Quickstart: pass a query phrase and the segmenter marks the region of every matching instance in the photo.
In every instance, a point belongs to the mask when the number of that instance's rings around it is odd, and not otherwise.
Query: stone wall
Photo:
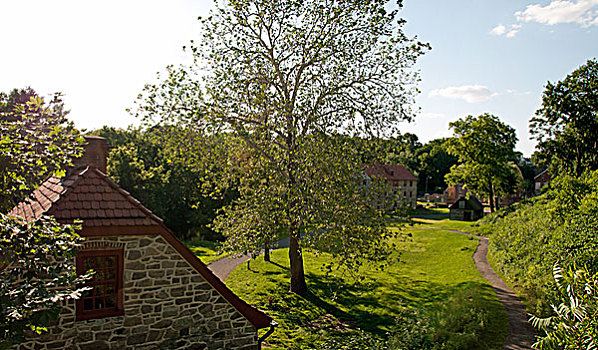
[[[124,247],[124,316],[81,321],[75,321],[75,304],[73,300],[64,306],[57,324],[49,328],[49,332],[16,347],[20,349],[158,349],[257,349],[256,328],[230,304],[173,248],[160,235],[88,238],[85,245],[92,249]]]

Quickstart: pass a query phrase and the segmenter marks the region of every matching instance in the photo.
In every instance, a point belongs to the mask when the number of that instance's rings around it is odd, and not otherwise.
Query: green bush
[[[485,231],[493,232],[490,242],[491,255],[496,263],[495,268],[506,277],[509,281],[525,298],[529,307],[534,313],[544,316],[553,315],[552,305],[558,298],[558,292],[554,285],[551,273],[555,261],[565,266],[587,266],[590,272],[598,272],[598,171],[584,173],[582,177],[562,176],[554,179],[550,189],[543,199],[522,203],[515,210],[505,215],[498,214],[487,220],[485,225],[478,228],[478,232]]]
[[[580,269],[570,268],[564,271],[556,264],[553,272],[558,292],[558,305],[552,305],[555,316],[546,318],[532,317],[532,325],[544,331],[546,335],[540,338],[534,347],[541,350],[576,349],[598,349],[598,274],[589,272],[587,267]]]

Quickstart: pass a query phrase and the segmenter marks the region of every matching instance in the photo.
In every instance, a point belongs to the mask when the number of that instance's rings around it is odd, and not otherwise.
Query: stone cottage
[[[183,244],[172,233],[159,218],[106,176],[106,140],[98,137],[86,137],[88,144],[84,156],[64,179],[50,178],[35,191],[30,198],[13,209],[10,214],[22,217],[29,221],[34,220],[42,215],[53,215],[59,222],[70,223],[76,218],[83,221],[80,234],[86,240],[76,259],[77,272],[83,273],[93,268],[96,272],[92,280],[86,284],[91,288],[81,298],[64,305],[57,323],[49,328],[49,332],[33,338],[27,343],[19,345],[20,349],[258,349],[263,338],[270,333],[275,325],[271,317],[243,301],[230,290]],[[256,330],[270,327],[269,331],[260,340]]]
[[[453,203],[450,207],[450,220],[475,221],[482,218],[484,212],[484,208],[482,204],[475,197],[471,196],[470,198],[462,197]]]
[[[384,179],[389,183],[393,191],[397,196],[399,205],[406,205],[411,208],[415,209],[417,202],[417,183],[418,179],[405,167],[401,165],[391,164],[382,164],[377,163],[373,164],[364,164],[364,171],[367,176],[364,181],[365,186],[371,178],[376,177]]]

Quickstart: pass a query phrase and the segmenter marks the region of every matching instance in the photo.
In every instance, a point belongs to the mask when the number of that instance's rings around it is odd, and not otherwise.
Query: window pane
[[[122,285],[122,276],[118,279],[117,269],[122,268],[122,261],[119,261],[119,257],[122,252],[114,253],[114,251],[93,251],[86,256],[82,256],[79,261],[86,272],[90,270],[94,271],[93,279],[84,284],[91,289],[82,293],[82,297],[77,304],[77,317],[86,317],[84,319],[103,317],[110,316],[113,312],[116,314],[122,312],[117,306],[120,302],[121,294],[118,292]],[[103,254],[113,254],[111,255],[101,255]]]
[[[90,287],[90,289],[85,291],[82,293],[82,297],[92,297],[93,295],[93,291]]]
[[[106,257],[105,258],[105,266],[110,268],[114,268],[116,265],[116,256],[108,256]]]
[[[97,296],[103,296],[104,294],[104,285],[96,285],[94,289],[94,295]]]
[[[113,295],[115,292],[114,284],[110,283],[109,283],[107,284],[106,285],[106,295]]]
[[[85,258],[84,261],[83,266],[84,264],[84,270],[86,271],[90,270],[94,268],[94,259],[92,258]]]
[[[109,269],[105,270],[104,280],[114,280],[116,277],[116,271],[113,267],[112,269]]]
[[[84,299],[83,302],[83,306],[84,310],[92,310],[93,308],[93,299],[89,298],[91,299]]]
[[[108,297],[106,297],[106,308],[110,308],[115,307],[114,297],[110,296]]]

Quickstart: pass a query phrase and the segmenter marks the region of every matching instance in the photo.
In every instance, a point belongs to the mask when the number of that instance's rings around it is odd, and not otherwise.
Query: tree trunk
[[[492,213],[495,211],[494,203],[495,205],[494,198],[494,187],[492,184],[490,187],[489,201],[491,214]]]
[[[289,152],[288,177],[288,189],[289,193],[287,213],[289,222],[289,253],[291,280],[290,285],[290,292],[301,295],[305,295],[308,291],[305,279],[302,252],[299,244],[300,236],[300,227],[297,219],[298,213],[298,206],[297,199],[295,198],[297,186],[298,186],[296,176],[296,165],[293,158],[293,152]],[[288,143],[292,146],[292,141]]]
[[[270,243],[269,239],[266,239],[264,246],[264,261],[268,262],[272,261],[270,259]]]
[[[290,266],[291,277],[290,288],[290,292],[302,295],[306,294],[308,289],[306,283],[305,279],[303,262],[302,253],[301,249],[299,245],[298,234],[297,229],[290,231],[290,238],[289,252]]]

